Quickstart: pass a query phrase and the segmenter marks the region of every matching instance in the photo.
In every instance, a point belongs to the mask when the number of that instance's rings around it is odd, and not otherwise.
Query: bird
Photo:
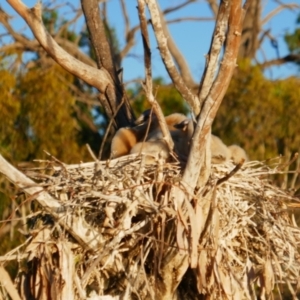
[[[147,155],[147,157],[153,157],[148,161],[153,161],[153,158],[161,157],[161,158],[168,159],[170,155],[170,150],[165,140],[155,113],[151,113],[151,110],[146,110],[136,121],[134,127],[125,127],[118,130],[112,140],[111,147],[111,159],[130,154],[137,154],[142,153]],[[183,114],[178,113],[174,113],[165,117],[166,123],[174,143],[174,150],[180,160],[185,161],[187,160],[190,148],[191,139],[194,132],[194,122]],[[239,164],[242,160],[247,161],[248,157],[244,149],[237,145],[226,146],[220,138],[212,134],[211,135],[211,162],[214,164],[220,164],[232,160],[234,164]]]
[[[165,160],[169,158],[170,152],[169,154],[169,149],[165,141],[160,139],[161,140],[157,140],[143,141],[138,143],[134,146],[132,148],[130,152],[130,154],[142,154],[144,155],[146,159],[145,160],[146,164],[150,164],[155,162],[158,158],[161,158]]]
[[[136,125],[140,125],[144,124],[148,122],[150,117],[151,117],[151,124],[153,124],[153,128],[159,128],[159,123],[156,115],[151,109],[148,109],[141,114],[135,122]],[[175,125],[180,123],[186,119],[188,118],[183,114],[179,113],[173,113],[173,114],[166,116],[165,119],[167,125],[169,129],[170,130],[175,129],[174,126]]]
[[[129,154],[133,146],[137,144],[138,142],[138,134],[136,130],[133,128],[125,127],[119,129],[114,136],[111,143],[111,151],[110,156],[112,159],[120,157]]]
[[[179,123],[172,125],[176,129],[170,131],[172,138],[174,142],[174,149],[180,160],[186,161],[187,160],[190,148],[191,139],[194,132],[194,125],[193,120],[189,119],[190,118],[185,118],[184,120]]]
[[[111,147],[111,158],[117,158],[126,155],[128,155],[133,147],[142,141],[149,141],[160,140],[164,138],[161,130],[159,124],[158,120],[155,113],[151,113],[151,110],[146,110],[135,122],[136,126],[132,127],[128,127],[120,128],[116,133],[112,140]],[[165,119],[169,130],[176,130],[175,125],[180,123],[186,119],[185,115],[179,113],[175,113],[165,117]],[[137,146],[133,151],[135,152],[141,146]],[[154,146],[151,144],[150,148],[153,149]],[[150,124],[148,124],[150,117],[151,119]],[[163,148],[165,148],[164,145],[159,145]]]
[[[211,162],[214,164],[220,164],[225,162],[229,160],[230,156],[230,151],[220,138],[212,134],[211,135]]]
[[[174,114],[166,117],[166,124],[168,121],[168,127],[170,131],[170,134],[174,142],[174,149],[179,158],[187,160],[187,158],[190,141],[193,131],[193,125],[192,121],[185,116],[180,114]],[[158,126],[156,129],[150,132],[146,140],[136,144],[132,149],[130,153],[141,153],[145,155],[152,157],[167,159],[170,155],[170,150],[168,147],[161,130]],[[147,162],[151,162],[151,159],[147,158]]]
[[[244,149],[237,145],[229,145],[228,148],[230,152],[230,158],[233,162],[236,165],[242,162],[245,162],[249,160],[249,159]]]

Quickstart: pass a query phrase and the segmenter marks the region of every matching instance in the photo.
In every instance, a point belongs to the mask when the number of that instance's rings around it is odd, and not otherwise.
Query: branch
[[[174,147],[174,143],[164,117],[162,111],[153,94],[152,78],[151,61],[151,56],[150,43],[149,36],[147,28],[147,20],[145,12],[145,0],[138,0],[138,10],[140,22],[142,38],[143,42],[144,54],[145,76],[146,77],[145,84],[143,84],[143,88],[145,91],[147,98],[151,105],[154,111],[157,118],[164,138],[170,151],[172,151]]]
[[[217,70],[219,57],[223,44],[225,40],[230,8],[227,2],[221,0],[221,2],[217,18],[214,32],[209,53],[207,56],[207,65],[204,72],[199,88],[198,96],[199,96],[200,105],[202,105],[208,94],[215,78],[215,74]]]
[[[241,0],[232,0],[227,2],[230,8],[229,12],[227,38],[227,43],[224,55],[221,64],[220,70],[210,92],[206,98],[200,113],[191,144],[191,148],[187,164],[180,184],[185,188],[185,190],[175,187],[171,190],[171,196],[174,200],[175,207],[181,207],[185,204],[188,208],[188,200],[194,193],[196,186],[200,191],[205,186],[207,178],[202,181],[200,174],[204,165],[206,169],[210,169],[210,157],[205,150],[209,146],[210,138],[210,130],[217,111],[228,86],[234,69],[236,65],[236,59],[238,52],[242,27],[242,23],[244,15],[242,12]],[[190,262],[191,267],[196,267],[198,255],[196,247],[191,247]],[[193,245],[198,242],[194,237],[200,237],[201,231],[191,226],[190,238]],[[207,216],[206,212],[202,211],[196,217],[205,220]],[[187,209],[186,213],[191,221],[194,214]],[[207,201],[211,201],[211,198],[206,198],[202,206],[208,205]],[[223,13],[221,9],[218,13]],[[183,231],[183,229],[179,228],[179,223],[178,228]]]
[[[31,40],[27,38],[23,35],[15,31],[10,24],[8,20],[8,15],[4,11],[0,9],[0,21],[6,29],[9,34],[15,39],[16,43],[9,44],[1,47],[0,51],[7,51],[11,49],[22,49],[25,51],[29,51],[38,52],[41,48],[39,42],[35,40]],[[92,59],[81,51],[77,46],[77,45],[72,42],[60,37],[57,33],[55,39],[57,43],[65,48],[67,52],[77,58],[81,61],[91,66],[95,67],[96,65],[93,59]]]
[[[162,12],[164,15],[175,11],[180,9],[192,3],[196,2],[196,0],[187,0],[187,1],[180,4],[179,5],[167,8]]]
[[[228,23],[227,41],[225,51],[218,74],[204,103],[195,132],[193,141],[192,142],[192,147],[191,154],[188,161],[189,166],[195,165],[195,161],[199,162],[199,166],[201,170],[201,165],[200,160],[204,161],[204,142],[207,138],[206,136],[210,131],[214,119],[230,82],[234,70],[236,66],[236,60],[238,53],[242,30],[242,26],[244,15],[242,11],[241,2],[240,0],[231,1]],[[195,146],[195,151],[192,150]],[[187,173],[184,177],[189,175]]]
[[[31,9],[27,8],[20,0],[6,0],[15,10],[26,22],[31,29],[35,37],[48,54],[60,65],[65,69],[74,75],[78,77],[87,83],[97,88],[100,92],[105,93],[106,90],[111,81],[108,74],[105,70],[98,70],[87,65],[81,62],[70,55],[58,45],[54,39],[50,35],[46,30],[42,23],[41,16],[41,4],[38,3],[36,6]]]
[[[0,267],[0,280],[2,288],[5,288],[12,300],[21,300],[21,298],[7,271],[1,266]],[[1,293],[0,296],[1,298]]]
[[[182,96],[188,103],[192,107],[193,111],[197,114],[199,113],[200,109],[199,103],[197,97],[188,89],[176,68],[172,58],[172,56],[168,48],[166,35],[165,36],[161,22],[159,10],[156,1],[152,0],[146,0],[151,17],[152,21],[152,25],[158,45],[161,56],[167,71],[174,84],[176,88]]]
[[[167,45],[175,61],[181,75],[184,81],[190,88],[196,86],[196,84],[193,79],[192,75],[191,75],[189,67],[184,57],[179,50],[170,33],[166,24],[166,22],[164,18],[164,15],[160,12],[161,23],[164,34],[167,38]]]
[[[215,17],[218,15],[218,5],[216,0],[207,0],[208,3]]]
[[[118,78],[112,58],[110,46],[106,37],[105,29],[103,23],[101,19],[97,0],[81,0],[82,10],[83,10],[90,37],[96,55],[97,63],[99,69],[104,68],[108,71],[114,82],[118,82]]]
[[[277,7],[265,16],[266,17],[261,20],[261,26],[262,26],[268,22],[275,16],[278,14],[283,10],[288,9],[292,10],[297,9],[300,7],[300,5],[295,3],[289,3],[287,4],[281,3],[278,1],[275,2],[279,2],[280,4],[281,5]]]
[[[210,21],[215,21],[215,18],[209,17],[181,17],[183,18],[170,19],[166,21],[165,20],[166,24],[170,24],[182,22],[189,21],[195,22]]]
[[[107,39],[107,34],[103,23],[100,17],[98,2],[98,0],[81,0],[82,7],[85,17],[91,40],[97,59],[98,68],[107,70],[111,78],[111,85],[108,86],[105,93],[112,111],[111,117],[117,112],[117,120],[119,127],[127,126],[131,124],[134,118],[133,112],[131,108],[123,87],[119,79],[112,55],[111,49]],[[120,103],[124,103],[119,111],[116,110]]]
[[[129,36],[130,28],[130,23],[126,7],[124,0],[119,1],[121,2],[122,13],[124,18],[125,26],[125,36],[127,43],[130,38]]]
[[[292,63],[300,63],[300,54],[290,54],[283,57],[267,61],[263,63],[258,64],[260,67],[265,68],[276,65],[281,65],[285,63],[291,62]]]

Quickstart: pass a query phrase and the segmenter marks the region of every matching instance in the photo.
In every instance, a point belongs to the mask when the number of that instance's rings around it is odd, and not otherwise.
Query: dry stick
[[[202,105],[209,92],[213,82],[215,78],[215,74],[218,68],[218,62],[219,58],[226,36],[226,32],[228,20],[229,12],[229,6],[227,2],[221,1],[215,27],[211,44],[209,52],[207,55],[207,65],[203,74],[199,88],[198,95],[200,103],[200,107]]]
[[[235,166],[235,167],[230,173],[223,177],[217,180],[216,186],[217,185],[219,185],[230,179],[230,177],[231,177],[238,172],[238,171],[242,166],[245,160],[243,158],[242,161]]]
[[[241,0],[233,0],[229,2],[230,11],[228,20],[227,45],[218,76],[214,82],[213,86],[204,103],[198,121],[192,141],[191,149],[187,164],[183,175],[182,182],[188,189],[191,195],[197,185],[201,187],[205,185],[205,182],[198,182],[200,179],[200,173],[202,166],[205,161],[205,148],[212,124],[220,104],[229,84],[235,65],[239,46],[242,27],[243,14],[241,8]],[[174,189],[172,195],[177,206],[181,206],[186,198],[186,196],[182,191]],[[193,251],[190,255],[190,263],[191,267],[196,267],[198,262],[197,260],[198,254]],[[227,15],[226,11],[220,10],[219,13]],[[191,227],[191,231],[198,230]],[[192,245],[191,249],[195,249],[194,245]],[[197,242],[192,239],[192,243]],[[227,28],[222,27],[224,31]],[[195,234],[191,233],[191,237]]]
[[[7,292],[10,296],[12,300],[21,300],[21,298],[10,277],[7,271],[1,266],[0,267],[0,281],[2,286],[5,287],[5,288]]]
[[[171,34],[168,28],[167,23],[163,15],[160,10],[160,15],[162,28],[164,32],[165,36],[167,36],[168,47],[177,67],[182,77],[182,78],[185,83],[189,88],[197,86],[196,82],[194,80],[190,71],[190,69],[186,60],[183,55],[180,51],[177,45],[173,39]]]
[[[61,66],[66,70],[77,77],[83,80],[87,83],[95,87],[104,94],[108,85],[112,84],[111,78],[110,78],[108,72],[104,70],[97,69],[87,65],[76,59],[61,48],[46,30],[42,22],[41,11],[41,5],[39,1],[34,7],[30,9],[24,5],[22,1],[18,0],[6,0],[24,20],[28,25],[32,31],[35,37],[48,54]]]
[[[291,165],[291,164],[295,162],[295,161],[298,157],[298,153],[295,153],[292,159],[285,163],[283,163],[279,168],[278,166],[278,171],[284,171],[284,169],[285,169]]]
[[[87,149],[93,160],[97,161],[98,160],[96,156],[91,148],[89,144],[86,144]]]
[[[142,146],[139,152],[139,154],[140,156],[143,149],[144,145],[144,144],[148,136],[150,128],[151,122],[152,122],[153,108],[151,108],[148,120],[147,119],[147,123],[148,121],[145,134],[142,142]],[[142,161],[141,159],[141,163],[142,165]]]
[[[69,217],[65,219],[61,218],[66,216],[58,212],[63,208],[59,201],[52,197],[51,195],[44,191],[44,189],[11,165],[0,155],[0,171],[8,180],[31,196],[35,196],[37,201],[41,204],[46,211],[53,216],[53,217],[65,230],[69,232],[80,245],[85,249],[93,250],[99,243],[98,239],[99,233],[94,230],[91,231],[91,228],[80,227],[81,224],[79,223],[80,219],[75,217]],[[78,225],[77,227],[72,224]]]
[[[145,0],[138,0],[138,9],[142,35],[144,51],[145,79],[145,84],[142,84],[144,90],[146,94],[147,98],[151,105],[154,111],[157,118],[163,135],[169,149],[171,151],[173,150],[174,144],[169,131],[163,114],[160,107],[155,98],[153,94],[152,79],[151,61],[151,57],[150,42],[147,27],[147,20],[145,12]]]
[[[114,121],[115,121],[115,117],[117,116],[118,112],[122,106],[124,102],[125,98],[123,96],[122,100],[116,109],[115,113],[113,114],[112,118],[111,118],[107,128],[101,144],[100,150],[99,152],[98,159],[101,160],[102,154],[104,147],[106,141],[111,127]]]
[[[204,102],[197,126],[191,144],[191,149],[186,168],[184,173],[183,180],[189,183],[191,188],[194,189],[197,183],[201,188],[206,182],[198,182],[198,178],[200,181],[200,171],[205,160],[205,153],[204,148],[206,144],[207,136],[211,129],[212,124],[231,79],[234,70],[236,65],[236,59],[239,47],[243,20],[243,14],[241,4],[241,0],[233,0],[229,2],[230,4],[230,12],[228,20],[227,42],[225,51],[217,77],[214,82],[210,92]],[[220,13],[225,13],[225,11],[220,11]]]
[[[163,28],[161,23],[160,14],[157,4],[155,0],[145,0],[149,9],[152,21],[151,23],[154,31],[158,46],[161,57],[164,63],[166,69],[175,86],[175,87],[192,108],[195,114],[198,115],[200,110],[199,102],[197,96],[192,93],[186,85],[183,80],[175,66],[172,56],[168,48],[167,39],[164,33]]]
[[[296,181],[299,175],[300,167],[300,157],[297,152],[295,155],[297,154],[297,156],[296,167],[291,181],[290,188],[290,189],[294,189],[295,187]]]

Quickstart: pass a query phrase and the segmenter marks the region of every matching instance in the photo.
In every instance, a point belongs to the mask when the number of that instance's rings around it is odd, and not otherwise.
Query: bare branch
[[[68,27],[72,24],[76,22],[81,16],[82,15],[82,11],[81,10],[77,10],[76,15],[71,19],[61,25],[59,29],[55,34],[54,38],[61,35],[64,31],[67,31]]]
[[[216,0],[207,0],[208,3],[215,17],[218,15],[218,9],[219,11],[218,6],[218,5]]]
[[[100,92],[105,93],[107,88],[111,83],[108,73],[104,70],[98,70],[87,65],[81,62],[70,55],[58,45],[54,39],[48,33],[42,23],[41,18],[41,10],[40,3],[31,9],[27,8],[20,0],[6,0],[20,15],[24,19],[31,29],[34,35],[38,41],[48,54],[60,65],[69,72],[83,80],[87,83],[97,88]]]
[[[21,298],[10,277],[7,271],[1,266],[0,267],[0,278],[1,286],[6,289],[7,293],[8,293],[12,300],[21,300]],[[1,298],[1,294],[0,296]]]
[[[128,31],[126,41],[127,39],[127,42],[123,49],[120,52],[120,57],[121,59],[125,57],[133,46],[135,45],[135,41],[134,38],[136,33],[140,28],[140,26],[138,25],[133,27]],[[191,22],[198,21],[212,21],[216,20],[213,18],[207,17],[182,17],[184,18],[180,18],[168,20],[166,21],[165,19],[166,24],[170,24],[177,23],[185,21],[193,21]],[[146,22],[150,23],[150,19]]]
[[[185,83],[191,88],[191,87],[195,87],[196,85],[190,72],[190,69],[184,57],[180,51],[179,50],[170,33],[166,24],[166,22],[164,18],[164,15],[160,12],[161,23],[164,33],[164,34],[167,38],[168,47],[175,61],[181,75]]]
[[[96,54],[97,62],[99,69],[104,68],[108,71],[114,82],[118,82],[118,77],[115,68],[111,52],[110,46],[107,40],[105,30],[103,23],[101,19],[97,0],[81,0],[82,7],[85,17],[86,22],[89,32],[92,44],[94,48]]]
[[[124,0],[119,1],[121,2],[122,13],[124,18],[125,24],[125,36],[128,43],[129,37],[130,27],[130,23],[126,7]]]
[[[159,123],[162,133],[170,151],[173,151],[174,143],[171,137],[170,131],[169,131],[162,111],[153,94],[152,78],[151,61],[151,56],[150,43],[149,36],[147,28],[147,20],[145,12],[145,4],[144,0],[138,0],[138,8],[142,37],[143,41],[144,53],[145,75],[146,79],[143,85],[143,90],[144,88],[147,98],[150,103],[154,111]]]
[[[221,2],[217,18],[214,32],[209,53],[207,56],[207,65],[204,72],[199,88],[198,96],[199,96],[200,105],[202,105],[208,94],[215,78],[215,74],[217,70],[219,57],[225,39],[228,21],[230,8],[228,2],[222,0]]]
[[[179,73],[176,68],[173,61],[172,56],[168,48],[167,39],[164,33],[161,22],[159,10],[156,1],[152,0],[146,0],[151,16],[152,21],[152,25],[154,30],[160,53],[165,66],[176,88],[182,96],[188,103],[192,107],[193,111],[197,114],[199,113],[200,109],[199,103],[197,97],[188,89]]]
[[[300,5],[295,3],[290,3],[284,4],[286,3],[282,3],[279,1],[275,1],[277,2],[281,5],[277,7],[270,12],[261,20],[261,24],[262,26],[268,22],[275,16],[281,12],[281,11],[286,9],[295,10],[300,8]]]
[[[105,28],[100,16],[99,8],[97,0],[81,0],[83,10],[93,46],[94,47],[97,59],[98,68],[102,69],[103,68],[107,70],[110,75],[112,84],[107,87],[105,94],[111,107],[112,113],[110,116],[111,118],[117,110],[120,103],[123,103],[120,110],[118,111],[116,120],[119,124],[119,127],[127,126],[131,124],[134,118],[134,115],[126,95],[122,84],[119,79],[112,55],[111,49],[107,39]]]
[[[290,62],[295,63],[300,63],[300,54],[290,54],[283,57],[267,61],[263,63],[258,63],[258,64],[260,67],[265,68],[276,65],[282,65],[282,64]]]
[[[164,15],[175,11],[180,9],[192,3],[196,2],[196,0],[189,0],[187,1],[182,3],[176,6],[175,6],[168,8],[167,8],[162,12]]]
[[[170,24],[183,22],[188,21],[196,22],[207,21],[215,21],[215,18],[209,17],[184,17],[180,18],[172,19],[166,21],[165,20],[166,24]]]
[[[202,108],[191,144],[191,149],[186,168],[183,177],[183,181],[193,190],[195,187],[198,180],[202,165],[208,158],[205,159],[205,150],[212,123],[231,79],[231,77],[236,65],[236,59],[239,47],[240,39],[242,28],[243,12],[242,14],[241,0],[234,0],[229,2],[230,4],[230,12],[228,22],[227,42],[224,55],[218,75],[212,87],[210,92],[205,101]],[[205,182],[199,182],[200,186],[204,186]]]
[[[15,39],[16,43],[14,43],[1,47],[0,51],[6,51],[9,49],[22,49],[26,51],[38,52],[41,48],[39,42],[35,40],[31,40],[27,38],[23,35],[15,31],[10,24],[8,20],[8,15],[4,11],[0,9],[0,21],[6,29],[11,36]],[[77,45],[72,42],[62,38],[56,34],[56,39],[55,37],[56,42],[64,48],[68,53],[73,55],[74,57],[87,64],[91,66],[95,67],[96,65],[93,59],[92,59],[81,51],[77,46]]]

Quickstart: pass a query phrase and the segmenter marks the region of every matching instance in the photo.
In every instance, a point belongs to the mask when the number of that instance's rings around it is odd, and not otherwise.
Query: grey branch
[[[187,87],[175,66],[172,56],[168,47],[168,43],[167,38],[164,33],[161,21],[159,9],[155,0],[146,0],[147,5],[150,12],[151,17],[152,21],[152,25],[155,35],[161,56],[167,71],[174,84],[176,88],[179,92],[192,108],[195,113],[198,114],[200,110],[199,102],[198,101],[197,96],[193,94],[191,90]]]
[[[147,20],[145,12],[145,0],[138,0],[138,9],[140,21],[141,31],[143,41],[144,53],[145,75],[146,79],[144,85],[143,83],[143,88],[146,94],[147,99],[150,103],[158,119],[159,124],[165,140],[167,144],[170,151],[173,151],[174,143],[171,137],[170,131],[168,129],[164,116],[160,107],[153,94],[152,78],[151,61],[151,56],[150,43],[149,36],[147,28]]]
[[[105,93],[107,87],[111,82],[107,72],[104,70],[98,70],[83,63],[72,56],[60,47],[54,39],[50,35],[46,30],[42,22],[41,17],[41,6],[42,5],[38,4],[31,9],[27,8],[20,0],[6,0],[16,11],[24,19],[31,29],[35,37],[48,54],[60,65],[69,72],[83,80],[87,83],[97,88],[100,92]]]
[[[219,12],[217,18],[214,32],[209,52],[207,56],[207,65],[205,69],[199,89],[199,95],[200,105],[203,103],[209,92],[213,82],[215,78],[216,71],[217,71],[220,53],[225,40],[228,21],[229,13],[229,6],[226,1],[221,1]]]
[[[179,71],[185,83],[186,84],[191,88],[195,87],[196,85],[195,81],[193,79],[192,75],[191,75],[189,67],[184,57],[178,48],[172,37],[165,20],[164,15],[160,12],[161,23],[164,33],[164,34],[167,38],[167,44],[171,54],[173,57],[175,61]]]

